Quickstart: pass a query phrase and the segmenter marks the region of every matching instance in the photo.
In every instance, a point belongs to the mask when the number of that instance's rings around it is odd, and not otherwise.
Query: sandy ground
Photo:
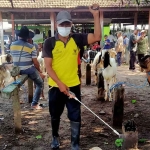
[[[20,99],[25,102],[21,105],[22,123],[22,127],[24,132],[18,135],[14,134],[13,114],[12,105],[12,99],[9,100],[0,98],[0,150],[50,150],[51,135],[50,118],[48,107],[45,107],[43,111],[31,110],[26,98],[27,94],[27,90],[26,86],[21,89],[26,91],[20,91]],[[129,119],[134,119],[137,124],[139,133],[139,139],[143,138],[148,140],[147,142],[142,144],[140,142],[138,148],[141,150],[150,150],[150,94],[150,87],[147,86],[141,89],[126,87],[125,88],[124,122]],[[94,116],[87,110],[82,106],[82,116],[81,139],[81,150],[89,150],[90,148],[98,146],[103,150],[118,150],[122,149],[115,146],[115,141],[118,137],[109,129],[104,125],[98,119],[94,120]],[[89,107],[104,120],[111,125],[112,102],[105,102],[97,101],[97,86],[86,86],[84,73],[85,71],[82,66],[83,71],[82,86],[82,90],[83,94],[82,101],[85,104]],[[140,85],[146,81],[145,74],[138,71],[136,72],[132,72],[128,70],[128,66],[124,65],[118,67],[117,76],[117,81],[127,81],[133,84]],[[67,111],[66,108],[61,118],[60,132],[61,144],[60,150],[70,150],[70,124],[67,118]],[[45,89],[44,91],[46,99],[45,101],[39,101],[42,103],[48,104],[47,94],[48,92],[48,87],[45,80]],[[134,99],[138,101],[134,105],[130,102]],[[102,109],[105,113],[105,115],[100,115],[99,113]],[[41,135],[41,139],[36,139],[37,135]],[[94,81],[94,77],[92,72],[92,82]],[[116,130],[121,133],[121,128]],[[137,114],[137,117],[133,117]]]

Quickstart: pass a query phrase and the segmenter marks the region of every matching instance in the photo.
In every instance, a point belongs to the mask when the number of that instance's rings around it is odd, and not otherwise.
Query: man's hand
[[[69,91],[68,93],[69,89],[64,83],[60,82],[58,85],[60,91],[64,93],[65,95],[69,96]]]
[[[41,78],[44,79],[45,77],[45,75],[39,72]]]
[[[93,5],[89,7],[89,11],[93,14],[93,16],[99,15],[99,5],[97,4],[93,4]],[[97,10],[97,8],[98,8],[98,9]]]

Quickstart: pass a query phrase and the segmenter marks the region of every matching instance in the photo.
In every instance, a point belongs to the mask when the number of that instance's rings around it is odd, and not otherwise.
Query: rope
[[[117,88],[123,85],[123,84],[129,87],[134,87],[132,88],[140,89],[147,86],[148,80],[147,82],[147,78],[146,81],[141,85],[137,85],[126,82],[119,82],[111,86],[109,90],[110,92],[111,93],[113,89]]]

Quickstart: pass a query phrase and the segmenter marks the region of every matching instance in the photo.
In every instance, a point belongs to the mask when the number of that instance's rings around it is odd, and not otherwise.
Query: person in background
[[[43,88],[43,82],[41,77],[43,76],[43,75],[40,69],[39,64],[37,60],[37,52],[34,45],[27,42],[27,38],[28,40],[30,36],[29,31],[29,29],[25,26],[23,26],[20,30],[16,30],[16,33],[18,37],[19,35],[19,40],[12,43],[10,47],[11,54],[13,59],[13,62],[15,66],[19,66],[20,70],[20,74],[27,74],[30,79],[33,80],[33,81],[36,86],[36,87],[33,98],[31,105],[32,108],[35,109],[42,109],[42,108],[38,102],[39,101],[41,92]],[[18,63],[20,54],[21,54],[20,61]],[[21,52],[22,49],[22,54]]]
[[[137,40],[137,36],[139,31],[140,31],[137,27],[131,35],[130,34],[128,49],[130,53],[129,69],[129,70],[134,71],[135,71],[135,66],[136,58],[137,44],[137,43],[140,38]]]
[[[123,38],[123,43],[125,54],[125,61],[128,66],[129,63],[129,52],[128,48],[129,40],[126,33],[125,35],[124,33]]]
[[[101,29],[100,24],[99,9],[94,9],[100,7],[94,3],[93,10],[90,6],[89,11],[93,14],[94,20],[94,33],[84,34],[76,34],[76,40],[74,39],[72,33],[71,35],[72,19],[70,13],[66,11],[60,11],[57,15],[56,20],[57,32],[54,37],[56,42],[54,48],[52,48],[51,39],[47,39],[44,43],[43,55],[47,72],[50,77],[48,83],[52,87],[49,91],[49,109],[51,118],[52,136],[51,149],[59,149],[60,144],[59,140],[59,136],[58,129],[59,131],[60,118],[64,110],[65,105],[68,111],[68,117],[70,121],[71,129],[71,146],[70,150],[80,150],[79,143],[80,138],[81,116],[81,104],[72,98],[69,91],[73,92],[79,100],[81,100],[80,81],[77,73],[78,69],[78,65],[77,61],[79,56],[78,46],[84,46],[101,40]],[[75,44],[79,42],[79,45]]]
[[[110,48],[114,48],[115,46],[114,41],[115,43],[115,38],[111,32],[111,30],[108,37],[108,38],[110,41]]]
[[[99,51],[100,49],[100,44],[99,46],[98,42],[95,42],[92,48],[92,50]]]
[[[140,37],[137,43],[137,49],[138,61],[140,62],[142,57],[144,57],[147,53],[148,47],[148,43],[147,45],[148,41],[148,40],[145,36],[146,32],[145,34],[145,30],[142,30],[140,33]],[[143,71],[143,69],[141,68],[142,73]]]
[[[110,40],[109,40],[107,35],[104,36],[105,41],[104,42],[104,46],[103,50],[107,50],[111,49]]]
[[[117,38],[118,38],[116,42],[115,49],[117,53],[117,62],[118,66],[122,66],[121,65],[122,54],[124,49],[123,45],[123,41],[122,32],[120,31],[118,32],[117,33]]]

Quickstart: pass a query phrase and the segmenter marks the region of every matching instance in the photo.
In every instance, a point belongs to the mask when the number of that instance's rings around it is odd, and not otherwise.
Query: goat
[[[116,61],[115,59],[110,57],[110,53],[107,51],[106,53],[105,51],[104,58],[104,63],[103,61],[104,65],[104,71],[103,69],[102,74],[104,78],[104,84],[105,94],[105,98],[104,96],[105,102],[108,98],[108,94],[109,94],[109,101],[112,101],[111,93],[108,93],[110,88],[116,81],[116,77],[117,67]]]
[[[0,89],[4,88],[5,87],[5,83],[8,83],[11,78],[10,72],[4,65],[0,65]]]
[[[92,66],[93,66],[93,70],[95,71],[95,77],[96,75],[95,80],[95,84],[97,84],[97,74],[99,74],[101,72],[104,67],[103,60],[104,56],[107,51],[108,50],[101,50],[101,51],[97,53],[94,59]],[[110,49],[109,52],[110,57],[115,59],[115,58],[117,54],[115,50],[114,49]],[[96,72],[99,71],[100,71],[100,72]]]
[[[45,72],[45,68],[44,59],[42,57],[42,51],[40,51],[38,56],[37,59],[40,65],[40,68],[42,72]]]

